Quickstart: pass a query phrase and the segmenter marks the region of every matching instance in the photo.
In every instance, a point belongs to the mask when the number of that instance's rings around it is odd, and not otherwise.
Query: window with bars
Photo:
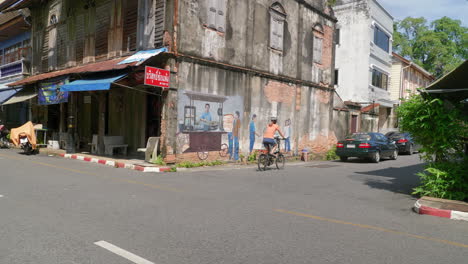
[[[208,27],[217,31],[220,32],[224,33],[225,31],[226,17],[226,5],[227,0],[208,0],[208,16],[207,23]]]
[[[372,84],[373,86],[387,90],[388,88],[388,82],[389,78],[388,75],[376,69],[373,69],[372,72]]]
[[[284,33],[284,26],[286,18],[286,14],[282,6],[278,4],[274,4],[270,9],[270,46],[271,48],[279,51],[283,51]]]

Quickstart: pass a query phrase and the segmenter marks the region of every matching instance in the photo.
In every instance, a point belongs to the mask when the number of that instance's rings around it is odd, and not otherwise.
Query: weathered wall
[[[248,154],[250,142],[249,125],[254,113],[257,117],[254,121],[257,131],[261,136],[255,139],[254,149],[262,148],[261,142],[264,128],[267,124],[271,116],[277,116],[279,125],[284,128],[287,121],[291,123],[290,138],[291,148],[294,153],[299,149],[306,148],[315,153],[323,153],[337,141],[334,132],[330,130],[332,101],[330,91],[317,88],[295,85],[248,74],[182,61],[178,69],[178,84],[179,94],[177,112],[179,125],[167,130],[167,154],[174,154],[193,153],[201,145],[190,141],[190,134],[208,134],[216,141],[215,145],[229,144],[228,132],[234,132],[232,126],[232,117],[239,111],[239,154]],[[188,93],[195,93],[200,98],[216,97],[225,100],[221,121],[217,113],[218,104],[204,99],[200,99],[198,103],[193,104],[196,108],[194,132],[181,126],[186,124],[184,119],[185,107],[189,102]],[[204,131],[203,122],[200,120],[204,111],[206,102],[210,104],[209,110],[212,121],[216,121],[217,126]],[[215,133],[222,134],[220,139],[216,139]],[[209,155],[219,155],[216,151]],[[214,151],[214,149],[206,149],[206,151]],[[200,139],[191,138],[195,140],[204,140]]]
[[[365,113],[362,113],[361,116],[361,127],[360,131],[363,132],[375,132],[377,131],[378,123],[379,120],[378,115],[374,115]]]
[[[347,134],[348,136],[350,129],[350,111],[336,110],[336,108],[333,112],[333,120],[331,128],[334,132],[338,140],[344,139]]]
[[[178,35],[178,50],[183,54],[215,60],[221,62],[287,76],[304,80],[320,82],[312,78],[313,27],[318,23],[324,27],[323,64],[319,67],[324,70],[324,80],[323,85],[329,85],[331,81],[332,71],[333,38],[334,22],[328,19],[301,3],[303,1],[283,0],[274,1],[268,0],[245,0],[227,1],[225,33],[219,32],[207,27],[207,8],[208,0],[181,0],[179,9],[180,25]],[[270,48],[270,7],[274,2],[281,3],[287,15],[284,27],[284,47],[281,53]],[[305,1],[322,12],[330,12],[324,1]]]
[[[132,0],[96,0],[91,6],[84,1],[62,0],[51,0],[31,9],[32,20],[32,43],[33,49],[32,68],[34,73],[46,72],[104,59],[121,55],[129,49],[135,51],[137,42],[136,35],[137,27],[138,1]],[[52,16],[56,18],[55,23]]]
[[[337,87],[337,92],[344,101],[365,102],[369,101],[369,91],[368,93],[369,81],[370,47],[371,37],[369,33],[370,23],[370,12],[365,0],[358,1],[352,0],[338,1],[338,5],[334,9],[339,22],[337,26],[340,30],[340,43],[336,48],[336,61],[335,68],[339,70],[339,83]]]

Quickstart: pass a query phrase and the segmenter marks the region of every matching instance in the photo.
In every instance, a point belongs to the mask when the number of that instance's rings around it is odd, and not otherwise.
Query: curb
[[[168,172],[172,169],[169,167],[148,167],[131,164],[121,162],[117,162],[112,160],[107,160],[87,157],[78,155],[70,154],[59,154],[58,156],[69,159],[74,159],[98,164],[105,165],[117,168],[122,168],[134,170],[147,173],[152,172],[157,173],[164,172]]]
[[[459,211],[451,210],[440,209],[423,205],[420,203],[421,199],[420,199],[418,200],[417,200],[413,208],[414,211],[419,214],[431,215],[434,216],[447,218],[455,220],[459,220],[468,221],[468,212],[463,212]]]

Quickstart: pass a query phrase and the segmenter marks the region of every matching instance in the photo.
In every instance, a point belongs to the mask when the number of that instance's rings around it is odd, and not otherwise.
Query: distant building
[[[21,88],[15,87],[9,87],[8,85],[29,76],[30,72],[30,57],[31,53],[29,12],[26,10],[20,10],[8,12],[0,13],[0,120],[8,127],[14,127],[26,122],[29,117],[29,105],[28,97],[21,93]]]
[[[355,110],[351,112],[351,123],[348,132],[365,131],[378,131],[382,132],[389,127],[389,117],[394,104],[389,89],[390,78],[392,66],[392,49],[393,17],[375,0],[338,0],[334,10],[338,21],[336,35],[336,59],[335,82],[337,93],[348,105],[352,104]],[[356,104],[361,106],[361,110],[356,110]]]
[[[397,127],[395,112],[396,107],[401,103],[401,99],[405,99],[409,98],[413,94],[418,93],[417,89],[426,87],[435,80],[435,77],[430,73],[425,70],[420,66],[406,59],[398,54],[393,52],[390,89],[391,99],[397,103],[392,113],[392,126]]]

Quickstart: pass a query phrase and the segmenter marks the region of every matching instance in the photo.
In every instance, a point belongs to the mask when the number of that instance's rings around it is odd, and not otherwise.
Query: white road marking
[[[0,198],[5,197],[2,195],[0,195]]]
[[[93,243],[96,245],[108,250],[109,251],[120,256],[129,260],[137,264],[156,264],[152,262],[151,262],[136,255],[123,249],[116,246],[105,241],[100,241]]]

